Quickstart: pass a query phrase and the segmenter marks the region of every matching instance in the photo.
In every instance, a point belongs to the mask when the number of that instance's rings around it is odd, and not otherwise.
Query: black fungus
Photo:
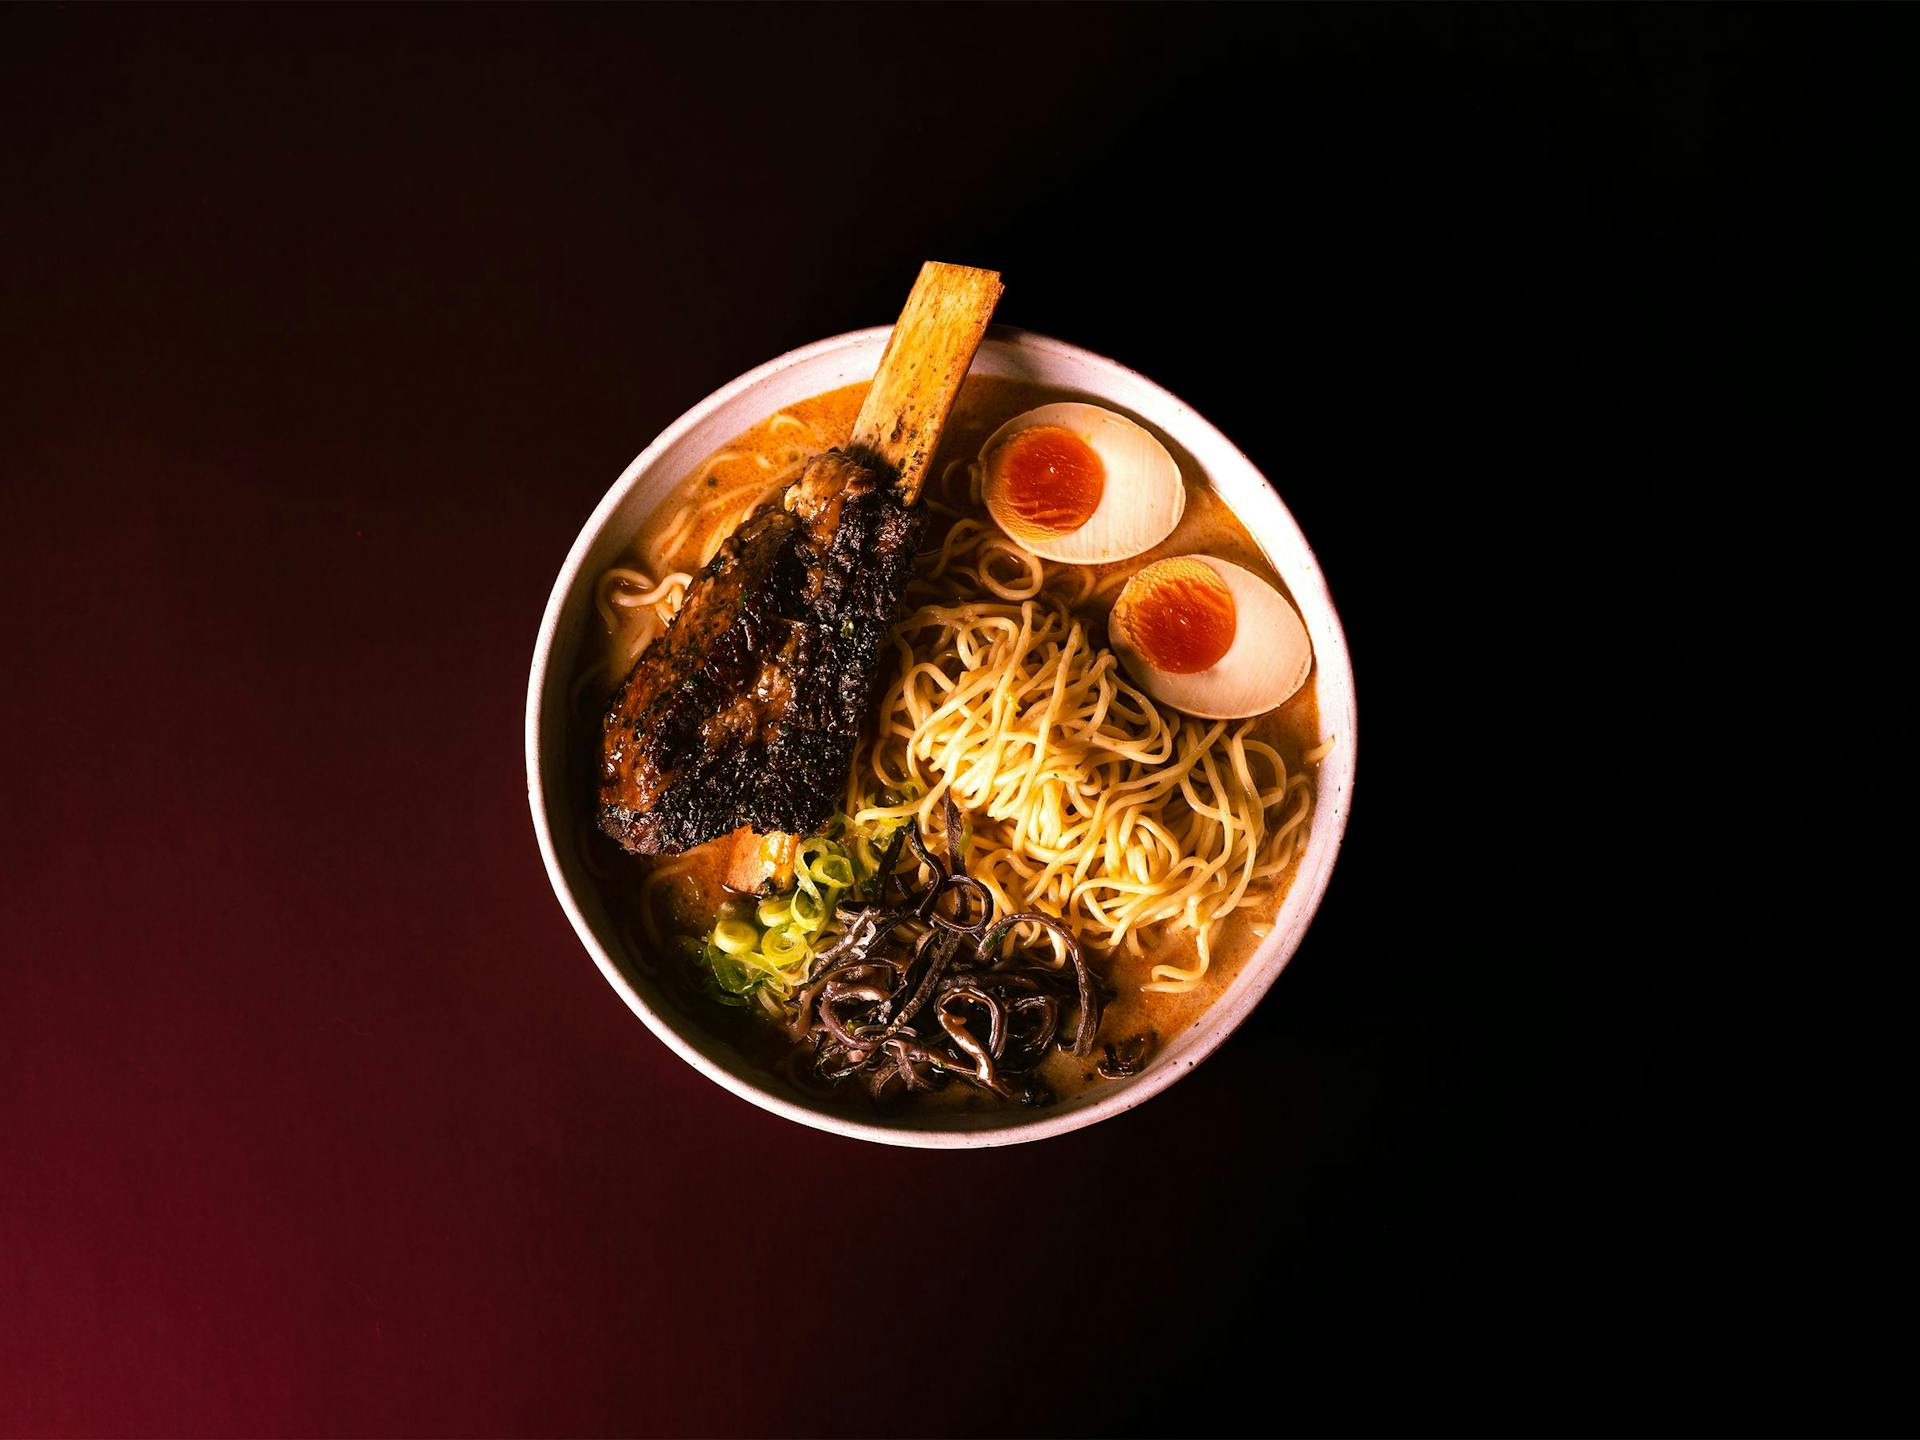
[[[991,892],[964,872],[960,812],[948,799],[944,857],[935,853],[912,821],[891,836],[865,901],[838,911],[845,930],[821,955],[786,1027],[787,1038],[811,1047],[811,1077],[831,1085],[855,1080],[878,1103],[945,1088],[953,1079],[1005,1100],[1032,1106],[1052,1103],[1054,1096],[1033,1072],[1054,1048],[1092,1053],[1105,994],[1071,928],[1053,917],[1028,912],[995,919]],[[1038,930],[1057,936],[1067,962],[1058,967],[1019,944]],[[1128,1062],[1110,1045],[1101,1067]],[[1135,1063],[1145,1062],[1145,1041]]]

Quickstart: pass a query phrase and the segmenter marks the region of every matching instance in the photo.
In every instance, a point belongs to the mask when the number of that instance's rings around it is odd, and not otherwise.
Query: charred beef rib
[[[1002,287],[994,273],[929,263],[894,330],[847,448],[816,456],[789,490],[748,517],[697,576],[669,630],[640,657],[605,719],[599,789],[600,825],[627,849],[640,854],[676,853],[739,828],[806,835],[824,823],[841,797],[924,524],[916,499],[940,432]]]
[[[815,515],[774,502],[758,511],[725,543],[693,584],[672,626],[637,666],[605,722],[600,822],[623,846],[640,853],[675,853],[740,827],[807,834],[830,814],[844,787],[886,638],[918,548],[923,516],[902,503],[889,481],[837,451],[814,458],[795,490],[817,487],[827,493]]]

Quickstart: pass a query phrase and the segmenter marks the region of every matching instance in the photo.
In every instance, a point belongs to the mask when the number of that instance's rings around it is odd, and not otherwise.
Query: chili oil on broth
[[[743,432],[690,471],[650,514],[616,563],[657,580],[676,573],[693,577],[744,518],[795,480],[811,455],[847,443],[868,386],[862,381],[791,404]],[[731,1008],[699,993],[661,952],[665,935],[706,936],[730,893],[723,885],[727,848],[715,842],[674,858],[630,856],[589,822],[583,840],[587,862],[633,958],[691,1018],[769,1069],[783,1068],[793,1049],[757,1007]],[[1102,1017],[1100,1044],[1152,1032],[1157,1050],[1200,1022],[1206,1009],[1230,984],[1269,931],[1300,863],[1298,852],[1260,900],[1250,898],[1216,924],[1207,971],[1192,988],[1175,994],[1143,990],[1156,964],[1191,969],[1199,954],[1194,933],[1167,924],[1142,944],[1143,954],[1091,952],[1115,992]],[[1091,591],[1072,608],[1094,645],[1107,645],[1106,620],[1127,578],[1160,558],[1205,553],[1243,566],[1287,594],[1283,581],[1241,522],[1205,481],[1182,466],[1188,501],[1180,525],[1159,546],[1128,560],[1078,567],[1091,575]],[[929,473],[928,496],[950,500],[956,487],[941,485],[950,467],[972,461],[987,438],[1009,419],[1041,405],[1086,397],[1023,381],[974,375],[961,391]],[[604,627],[600,644],[586,646],[575,692],[576,755],[597,755],[604,709],[631,669],[632,631]],[[1302,760],[1319,742],[1319,716],[1313,676],[1291,699],[1258,720],[1250,735],[1275,747],[1292,773],[1315,771]],[[1062,1100],[1097,1084],[1098,1043],[1092,1057],[1057,1052],[1040,1065],[1038,1076]],[[957,1079],[918,1104],[997,1110],[1006,1104]],[[937,551],[951,522],[930,514],[924,550]],[[871,1108],[856,1086],[846,1086],[829,1103]],[[992,525],[983,508],[967,507],[971,517]]]

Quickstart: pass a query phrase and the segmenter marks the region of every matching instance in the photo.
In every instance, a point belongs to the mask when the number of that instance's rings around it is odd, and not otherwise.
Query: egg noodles
[[[1258,721],[1201,721],[1165,712],[1131,684],[1076,611],[1094,589],[1090,571],[1040,560],[979,519],[979,468],[956,460],[927,502],[948,530],[908,595],[923,602],[894,630],[897,664],[883,692],[876,735],[857,755],[846,806],[857,823],[914,814],[930,830],[949,791],[972,827],[971,870],[1008,910],[1035,909],[1062,919],[1098,948],[1140,954],[1142,938],[1170,928],[1193,932],[1197,951],[1193,965],[1155,964],[1146,990],[1188,990],[1206,973],[1215,926],[1287,871],[1310,831],[1312,784],[1257,733]],[[924,792],[899,807],[860,803],[864,796],[883,790]]]

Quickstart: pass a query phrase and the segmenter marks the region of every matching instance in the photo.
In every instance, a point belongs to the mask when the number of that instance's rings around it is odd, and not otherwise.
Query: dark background
[[[1911,1429],[1905,1190],[1907,1052],[1877,978],[1910,964],[1870,904],[1904,885],[1912,845],[1854,843],[1911,812],[1888,764],[1913,731],[1904,521],[1912,449],[1877,434],[1911,408],[1910,13],[1864,8],[1005,8],[0,11],[0,638],[0,1431],[51,1434]],[[800,342],[890,320],[924,257],[1002,268],[1005,320],[1109,352],[1191,400],[1263,465],[1316,543],[1350,631],[1364,719],[1357,809],[1314,931],[1268,1000],[1216,1058],[1142,1111],[1041,1146],[970,1155],[900,1153],[815,1134],[747,1107],[672,1058],[594,972],[548,890],[525,809],[520,741],[527,662],[551,581],[586,513],[635,452],[712,387]]]

